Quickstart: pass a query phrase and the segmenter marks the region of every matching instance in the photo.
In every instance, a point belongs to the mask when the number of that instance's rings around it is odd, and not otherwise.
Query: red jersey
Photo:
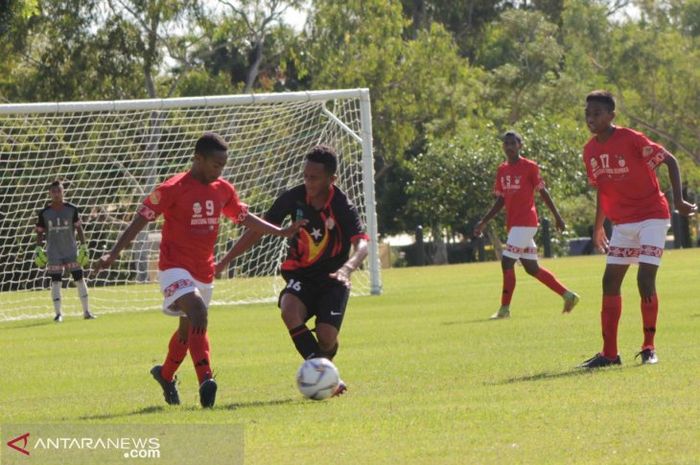
[[[538,219],[534,199],[534,193],[546,187],[540,175],[538,166],[534,161],[521,157],[513,165],[507,161],[501,164],[497,171],[494,187],[494,194],[504,198],[506,211],[507,228],[509,229],[514,226],[529,227],[537,227]]]
[[[590,184],[598,189],[601,207],[606,217],[615,224],[635,223],[648,219],[665,219],[670,218],[668,202],[660,189],[658,179],[655,173],[656,167],[664,161],[668,152],[661,146],[651,141],[642,133],[626,128],[617,127],[607,141],[599,143],[594,136],[584,147],[584,160]]]
[[[184,268],[197,280],[204,283],[212,283],[214,276],[214,246],[217,238],[220,214],[223,214],[238,223],[244,220],[248,212],[247,206],[241,203],[233,185],[221,178],[209,184],[204,184],[194,178],[188,172],[173,176],[157,187],[144,201],[137,213],[150,221],[155,220],[162,213],[164,217],[160,247],[159,269]]]

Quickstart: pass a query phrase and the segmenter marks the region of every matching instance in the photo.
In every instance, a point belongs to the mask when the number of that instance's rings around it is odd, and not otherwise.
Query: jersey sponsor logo
[[[605,175],[609,178],[623,179],[630,170],[623,155],[619,154],[612,157],[607,152],[599,155],[597,159],[593,156],[590,160],[590,164],[593,173],[593,177],[597,179],[601,176]]]
[[[161,194],[158,190],[154,190],[149,196],[149,201],[154,205],[158,205],[160,202],[161,198]]]
[[[506,175],[500,177],[502,189],[505,191],[513,191],[521,189],[521,180],[522,176],[518,175],[517,176],[511,175]]]
[[[343,312],[341,311],[336,312],[332,311],[330,311],[330,315],[333,316],[339,316],[343,314]]]
[[[189,279],[180,279],[171,284],[164,289],[163,293],[166,298],[170,297],[175,294],[178,290],[186,288],[194,287],[194,282]]]

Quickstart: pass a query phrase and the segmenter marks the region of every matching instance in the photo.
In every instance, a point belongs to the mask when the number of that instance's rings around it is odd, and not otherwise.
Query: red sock
[[[501,305],[504,306],[510,305],[510,304],[515,287],[516,283],[516,278],[514,269],[509,269],[503,270],[503,287],[501,301]]]
[[[189,336],[189,346],[190,354],[192,358],[197,375],[200,384],[206,380],[212,378],[212,374],[210,366],[210,346],[206,328],[198,328],[190,327]]]
[[[561,284],[551,272],[544,268],[540,267],[535,277],[537,279],[544,284],[549,288],[561,296],[565,293],[567,289]]]
[[[167,356],[161,368],[161,374],[166,381],[172,381],[175,373],[186,356],[188,348],[188,342],[181,339],[178,331],[176,330],[172,336],[169,343]]]
[[[603,355],[610,360],[616,358],[618,354],[617,343],[617,338],[618,326],[622,308],[622,300],[620,295],[616,296],[603,295],[601,318],[602,331],[604,343],[603,348]]]
[[[643,321],[644,341],[642,349],[654,349],[654,340],[656,328],[656,324],[658,313],[658,299],[656,293],[650,297],[642,298],[641,305],[642,317]]]

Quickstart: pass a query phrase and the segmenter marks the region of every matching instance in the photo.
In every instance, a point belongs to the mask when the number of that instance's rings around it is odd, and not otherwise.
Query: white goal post
[[[169,177],[190,168],[195,140],[206,131],[218,132],[229,144],[229,160],[223,176],[235,185],[242,200],[250,206],[252,212],[262,215],[281,192],[303,181],[302,172],[305,153],[316,144],[331,144],[339,153],[338,186],[351,197],[366,224],[370,239],[370,253],[364,268],[353,274],[353,294],[380,294],[381,284],[377,238],[370,100],[369,89],[342,90],[98,102],[72,102],[0,105],[0,321],[51,317],[53,311],[46,272],[33,264],[37,213],[49,201],[48,185],[58,178],[65,182],[65,199],[79,208],[92,261],[112,246],[150,190]],[[158,309],[163,304],[156,281],[161,219],[145,228],[110,270],[88,278],[91,309],[96,313]],[[277,273],[287,247],[283,239],[266,237],[231,265],[228,273],[215,281],[214,304],[274,301],[283,282]],[[80,304],[69,275],[65,275],[62,289],[64,314],[81,315]],[[241,233],[241,229],[227,220],[222,222],[216,252],[221,257]]]

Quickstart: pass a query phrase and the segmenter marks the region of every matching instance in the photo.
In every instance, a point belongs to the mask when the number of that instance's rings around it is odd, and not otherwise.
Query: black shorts
[[[317,324],[324,323],[329,324],[340,330],[348,301],[350,290],[337,280],[331,278],[313,279],[293,273],[284,272],[283,277],[286,282],[286,287],[281,291],[278,302],[280,308],[283,295],[287,293],[294,295],[300,299],[307,309],[306,321],[315,316]]]

